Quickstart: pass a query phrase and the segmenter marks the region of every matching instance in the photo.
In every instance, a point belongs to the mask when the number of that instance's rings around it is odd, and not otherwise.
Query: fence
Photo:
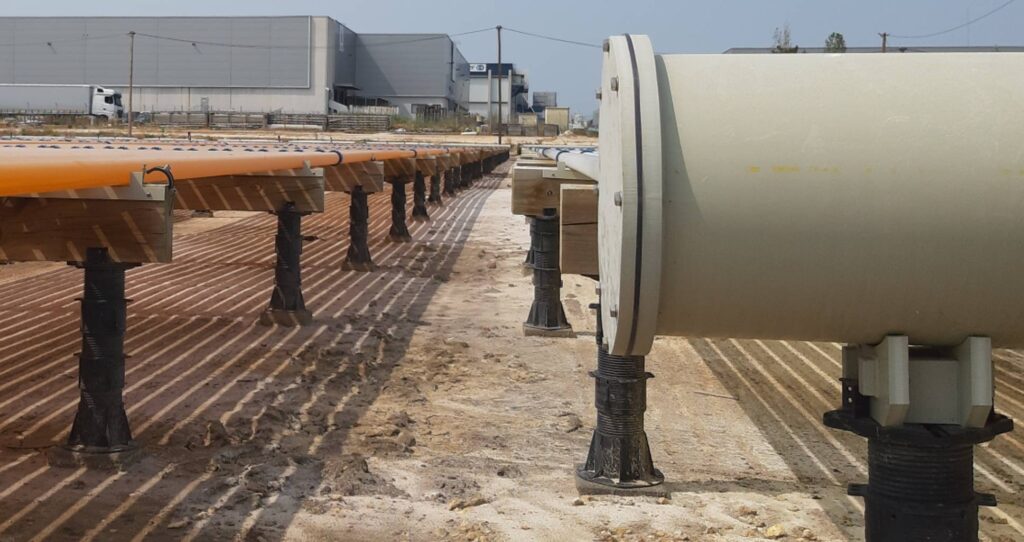
[[[330,115],[314,114],[267,114],[224,112],[168,112],[151,114],[148,118],[140,114],[138,120],[147,121],[159,126],[185,128],[263,129],[272,126],[288,128],[302,128],[332,131],[373,132],[388,131],[390,128],[390,116],[384,114],[350,113]]]
[[[504,134],[510,136],[524,136],[547,137],[556,137],[560,134],[558,125],[550,124],[526,125],[522,124],[506,124],[504,127]]]
[[[331,108],[336,110],[339,106],[344,108],[340,114],[348,113],[351,114],[363,114],[384,115],[391,116],[400,114],[399,107],[395,106],[365,105],[332,105]]]
[[[328,131],[378,132],[390,130],[390,116],[386,115],[376,114],[347,113],[347,114],[320,115],[310,114],[269,114],[268,124],[286,127],[290,126],[315,127]]]

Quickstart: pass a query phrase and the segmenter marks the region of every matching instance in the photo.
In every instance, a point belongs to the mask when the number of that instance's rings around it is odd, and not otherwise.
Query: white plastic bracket
[[[880,344],[849,346],[843,349],[843,367],[844,377],[857,379],[860,394],[870,397],[870,413],[872,418],[885,427],[897,426],[907,423],[960,425],[966,427],[984,427],[989,413],[992,409],[994,392],[991,351],[991,340],[987,337],[968,337],[962,344],[952,347],[910,346],[907,336],[887,336]]]

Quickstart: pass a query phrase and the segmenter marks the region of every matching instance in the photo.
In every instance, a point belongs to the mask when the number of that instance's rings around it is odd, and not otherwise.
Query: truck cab
[[[95,116],[105,117],[109,120],[123,117],[122,95],[114,90],[98,86],[93,87],[91,109],[91,114]]]

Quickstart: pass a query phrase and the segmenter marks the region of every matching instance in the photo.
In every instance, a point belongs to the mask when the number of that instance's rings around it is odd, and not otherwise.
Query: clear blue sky
[[[715,52],[738,46],[771,46],[773,29],[789,22],[795,45],[820,47],[830,32],[843,32],[849,46],[878,45],[878,32],[906,35],[926,34],[955,26],[1003,4],[1007,0],[777,0],[706,0],[700,3],[678,0],[542,0],[497,1],[493,0],[261,0],[232,1],[204,0],[133,0],[122,2],[92,2],[80,0],[43,0],[35,2],[4,1],[0,15],[328,15],[359,32],[433,32],[456,33],[497,25],[596,44],[609,35],[627,32],[650,34],[656,49],[664,53]],[[506,32],[504,55],[529,73],[531,90],[557,90],[560,103],[588,115],[595,109],[594,92],[599,83],[600,50],[556,43]],[[1024,0],[1018,0],[998,13],[967,28],[929,39],[891,39],[893,45],[1024,45]],[[496,54],[493,32],[456,38],[460,49],[470,62],[494,61]]]

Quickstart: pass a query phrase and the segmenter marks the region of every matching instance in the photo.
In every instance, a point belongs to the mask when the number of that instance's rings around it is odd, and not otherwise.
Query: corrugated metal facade
[[[136,31],[134,83],[139,86],[309,88],[310,83],[311,17],[179,18],[105,18],[0,18],[0,83],[46,84],[51,83],[97,84],[107,86],[126,86],[128,82],[129,52],[129,31]]]
[[[253,112],[324,113],[339,88],[357,88],[359,96],[385,99],[411,115],[413,103],[435,104],[450,110],[465,109],[468,98],[468,65],[447,35],[401,34],[357,34],[330,17],[0,17],[0,84],[92,84],[115,88],[127,94],[129,31],[136,31],[133,102],[135,111],[198,111],[203,109]]]
[[[334,56],[334,85],[345,87],[354,87],[356,80],[356,64],[357,34],[338,22],[330,20],[332,30],[331,43],[335,49]]]
[[[413,115],[417,105],[438,106],[450,111],[463,111],[467,109],[469,88],[469,64],[447,34],[358,34],[356,41],[355,70],[359,96],[386,98],[391,104],[399,106],[402,114]]]

